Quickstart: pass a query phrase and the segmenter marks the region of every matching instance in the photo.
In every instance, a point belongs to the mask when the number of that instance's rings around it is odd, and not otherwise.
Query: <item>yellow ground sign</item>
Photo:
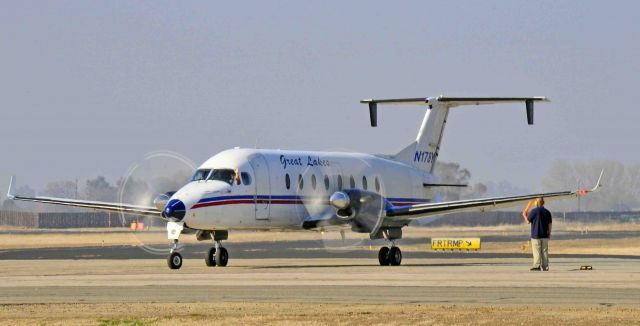
[[[431,238],[431,245],[432,249],[437,250],[453,249],[468,250],[479,250],[481,246],[481,242],[480,238]]]

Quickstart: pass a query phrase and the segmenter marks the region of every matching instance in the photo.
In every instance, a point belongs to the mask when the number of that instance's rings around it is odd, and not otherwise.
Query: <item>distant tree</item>
[[[46,184],[44,189],[40,193],[44,196],[64,198],[76,198],[77,185],[75,181],[70,181],[53,181]]]
[[[626,166],[619,162],[604,160],[597,160],[577,162],[563,160],[559,160],[554,162],[544,178],[542,183],[544,191],[575,190],[594,186],[601,170],[605,170],[602,182],[603,188],[598,192],[579,199],[549,203],[550,207],[557,210],[576,211],[624,211],[640,209],[640,164]]]
[[[54,181],[50,182],[45,185],[44,189],[39,192],[40,195],[50,197],[66,198],[71,199],[76,199],[77,195],[77,185],[75,181],[64,180],[62,181]],[[85,211],[88,209],[76,208],[68,206],[50,205],[44,205],[40,208],[49,212],[72,212]]]
[[[438,179],[437,183],[454,184],[468,184],[471,177],[471,174],[469,170],[461,167],[459,163],[451,162],[437,162],[434,170],[434,174]],[[488,188],[482,183],[476,183],[463,188],[455,187],[443,187],[435,190],[438,198],[443,201],[447,201],[479,197],[485,194]]]
[[[90,179],[86,181],[86,183],[83,193],[84,191],[85,198],[89,200],[101,201],[110,202],[115,202],[117,198],[117,188],[113,186],[106,180],[104,176],[99,176],[94,179]]]
[[[2,202],[2,210],[10,211],[17,210],[18,208],[15,203],[16,202],[7,199]]]
[[[124,203],[129,203],[141,205],[149,205],[152,203],[154,196],[150,192],[150,188],[148,184],[144,181],[134,177],[131,177],[126,179],[120,178],[116,183],[118,191],[118,200]]]
[[[3,204],[3,208],[13,210],[34,210],[38,208],[38,204],[31,202],[18,202],[10,200],[6,200]],[[14,192],[15,194],[27,197],[35,197],[35,190],[27,185],[22,185],[24,186],[17,187]]]
[[[27,197],[34,197],[36,193],[34,189],[27,185],[22,185],[24,186],[17,187],[15,190],[15,194],[16,194]]]
[[[167,175],[156,176],[145,179],[144,176],[140,177],[136,177],[132,176],[126,179],[121,178],[117,181],[118,195],[123,202],[128,203],[134,203],[140,205],[151,205],[155,197],[160,194],[168,192],[174,192],[178,190],[187,183],[190,177],[191,171],[179,170]]]
[[[490,181],[486,183],[487,189],[485,196],[490,197],[509,196],[514,195],[518,195],[532,193],[529,189],[522,187],[517,186],[510,182],[505,180],[496,182],[494,181]]]

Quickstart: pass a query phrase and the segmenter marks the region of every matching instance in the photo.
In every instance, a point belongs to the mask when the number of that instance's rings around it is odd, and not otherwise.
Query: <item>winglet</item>
[[[604,172],[604,169],[602,169],[600,175],[596,184],[590,191],[593,192],[597,191],[602,185],[601,182]]]
[[[12,200],[15,199],[14,188],[14,176],[11,176],[9,188],[7,193],[7,197]]]

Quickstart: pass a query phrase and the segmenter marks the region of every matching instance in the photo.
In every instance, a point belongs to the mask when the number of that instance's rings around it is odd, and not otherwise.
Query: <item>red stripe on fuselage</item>
[[[202,207],[217,206],[235,204],[255,204],[254,200],[249,199],[247,200],[225,200],[212,202],[202,203],[197,204],[192,207],[192,209],[200,208]]]

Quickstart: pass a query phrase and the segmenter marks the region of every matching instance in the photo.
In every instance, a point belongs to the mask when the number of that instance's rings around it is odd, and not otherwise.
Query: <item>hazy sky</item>
[[[640,81],[640,6],[638,2],[534,1],[403,2],[343,1],[169,2],[113,1],[1,1],[0,6],[0,144],[4,151],[0,160],[0,185],[14,173],[21,183],[39,188],[49,181],[105,175],[112,181],[124,174],[130,166],[152,150],[175,150],[198,164],[219,151],[236,146],[253,147],[258,139],[263,148],[326,150],[340,148],[373,153],[394,153],[414,139],[424,112],[420,107],[393,107],[379,109],[379,128],[370,128],[366,106],[358,103],[361,98],[418,97],[442,94],[460,96],[548,96],[553,102],[537,106],[535,126],[527,126],[523,105],[459,108],[451,112],[442,146],[440,159],[459,162],[472,171],[475,181],[508,180],[520,186],[535,188],[554,159],[611,159],[629,163],[640,162],[637,133],[640,116],[635,97]]]

